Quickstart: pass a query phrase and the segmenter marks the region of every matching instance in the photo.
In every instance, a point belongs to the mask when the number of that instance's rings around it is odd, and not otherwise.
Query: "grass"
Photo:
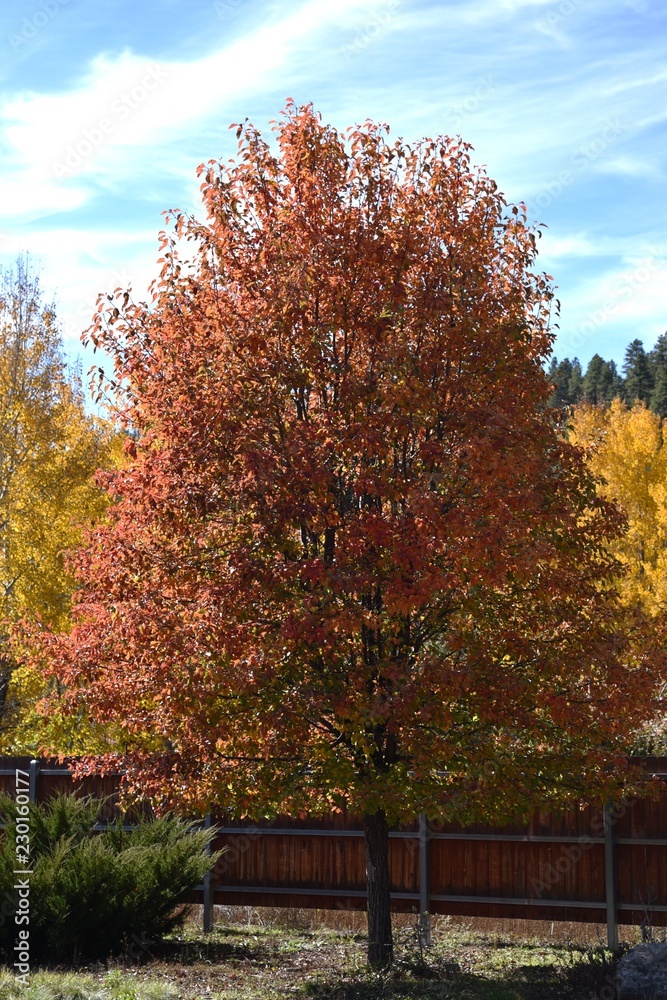
[[[290,1000],[579,1000],[614,997],[613,983],[617,958],[599,943],[601,928],[573,927],[568,934],[558,924],[433,918],[433,946],[422,954],[412,916],[396,917],[394,968],[384,975],[371,972],[365,964],[364,914],[301,911],[261,911],[248,908],[219,908],[214,932],[205,939],[193,919],[181,933],[158,947],[144,942],[122,961],[75,970],[34,971],[28,989],[18,986],[10,971],[0,972],[0,1000]],[[625,931],[628,945],[639,940],[638,931]]]
[[[102,976],[70,971],[64,973],[41,971],[31,974],[29,986],[20,985],[10,971],[0,971],[0,997],[4,1000],[180,1000],[178,992],[171,984],[161,982],[157,979],[138,981],[136,977],[125,974],[119,970],[112,970]]]

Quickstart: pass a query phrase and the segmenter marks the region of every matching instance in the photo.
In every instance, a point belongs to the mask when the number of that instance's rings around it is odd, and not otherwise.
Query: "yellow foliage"
[[[100,519],[106,507],[105,494],[91,480],[97,468],[110,466],[119,450],[119,438],[103,420],[87,413],[79,380],[68,375],[53,307],[42,306],[38,282],[32,277],[25,262],[19,260],[16,273],[4,274],[0,292],[0,749],[5,752],[34,752],[57,720],[38,719],[33,706],[45,692],[44,679],[33,669],[22,666],[16,648],[10,648],[8,637],[13,621],[38,618],[58,631],[67,630],[72,581],[66,569],[64,553],[80,541],[82,525]]]
[[[628,523],[628,532],[613,545],[613,552],[626,567],[626,575],[619,585],[621,596],[626,604],[640,603],[648,612],[654,613],[667,608],[667,453],[663,433],[663,420],[640,402],[629,408],[617,398],[608,408],[586,404],[575,407],[569,440],[587,449],[591,470],[601,478],[600,492],[616,500],[626,512]]]

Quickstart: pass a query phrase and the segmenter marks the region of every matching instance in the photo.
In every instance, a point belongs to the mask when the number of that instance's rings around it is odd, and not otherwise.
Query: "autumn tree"
[[[239,156],[230,166],[211,161],[200,168],[206,223],[175,213],[174,231],[163,234],[163,269],[149,306],[121,294],[101,303],[90,338],[114,357],[118,404],[139,435],[128,467],[107,477],[111,519],[90,533],[77,559],[78,592],[72,633],[41,637],[41,649],[64,688],[62,710],[117,722],[135,748],[81,766],[125,766],[130,787],[184,810],[212,808],[253,816],[348,806],[362,818],[366,844],[370,962],[379,967],[392,960],[387,829],[422,814],[441,819],[496,818],[589,793],[607,796],[636,785],[623,753],[628,729],[649,714],[655,673],[664,667],[637,615],[629,627],[609,586],[617,567],[605,546],[623,530],[619,512],[597,493],[581,451],[566,441],[546,403],[551,389],[542,366],[551,349],[549,278],[533,271],[537,245],[522,207],[509,208],[490,177],[471,165],[468,145],[443,137],[408,146],[371,122],[342,136],[312,110],[289,104],[277,127],[276,153],[250,124],[238,127]]]
[[[667,610],[667,451],[664,421],[639,401],[630,407],[617,399],[610,407],[596,407],[585,404],[574,408],[569,432],[570,440],[585,449],[590,469],[596,477],[600,495],[618,502],[627,517],[627,531],[609,543],[609,550],[622,564],[624,571],[615,583],[622,601],[627,607],[639,605],[653,618],[663,618]],[[667,742],[667,716],[663,701],[656,706],[655,716],[639,729],[632,743],[648,752],[664,753]]]
[[[80,540],[79,525],[100,514],[106,504],[106,495],[92,484],[91,476],[108,458],[113,435],[108,425],[86,413],[80,381],[68,374],[53,305],[43,303],[38,281],[26,259],[18,259],[15,270],[3,273],[0,288],[0,738],[6,751],[36,751],[44,720],[33,714],[34,705],[43,692],[45,680],[40,673],[23,665],[15,647],[9,648],[10,624],[25,616],[36,617],[63,631],[68,620],[72,581],[65,569],[63,552]]]
[[[667,452],[662,418],[639,402],[630,407],[616,399],[609,408],[582,405],[574,409],[570,429],[570,440],[585,449],[591,470],[598,480],[598,490],[601,495],[620,504],[627,517],[628,530],[610,544],[610,550],[626,570],[616,583],[622,600],[625,605],[641,604],[649,614],[655,615],[667,610]]]

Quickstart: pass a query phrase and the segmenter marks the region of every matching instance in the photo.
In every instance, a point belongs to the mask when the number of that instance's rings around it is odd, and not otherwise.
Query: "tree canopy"
[[[604,797],[633,779],[623,756],[628,730],[649,715],[654,685],[664,663],[639,613],[624,622],[612,585],[618,565],[606,546],[622,532],[622,515],[597,492],[582,451],[564,439],[556,414],[545,406],[551,388],[542,367],[551,350],[549,278],[533,271],[537,242],[521,207],[509,208],[487,173],[472,166],[467,144],[443,137],[407,146],[370,122],[341,136],[310,108],[289,105],[277,126],[277,153],[249,123],[238,127],[239,154],[231,166],[211,161],[200,168],[206,222],[173,213],[174,230],[162,235],[162,271],[149,306],[122,296],[101,303],[90,338],[115,358],[114,381],[125,418],[139,434],[128,466],[105,477],[112,503],[108,522],[91,531],[76,561],[78,587],[72,632],[42,636],[42,650],[64,690],[59,707],[74,714],[84,707],[100,723],[117,718],[129,750],[89,765],[123,764],[131,785],[187,810],[213,805],[253,816],[348,806],[362,816],[366,835],[371,961],[382,965],[390,956],[387,825],[419,814],[465,820],[524,811],[537,802],[562,802],[592,790]]]

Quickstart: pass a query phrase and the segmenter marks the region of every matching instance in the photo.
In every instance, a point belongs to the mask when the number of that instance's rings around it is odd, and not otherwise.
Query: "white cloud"
[[[132,284],[139,299],[145,297],[148,284],[156,275],[157,240],[155,232],[129,228],[106,214],[86,229],[85,207],[96,198],[105,212],[104,197],[108,191],[120,192],[139,178],[142,191],[173,189],[175,177],[181,190],[195,202],[199,184],[193,172],[198,160],[185,151],[200,147],[202,132],[227,120],[228,109],[268,90],[306,60],[321,64],[324,58],[341,63],[340,48],[327,43],[364,38],[369,24],[381,24],[384,31],[396,30],[394,14],[402,8],[397,0],[338,0],[334,6],[311,0],[286,13],[278,7],[255,29],[209,54],[190,60],[157,62],[127,49],[115,55],[101,53],[90,62],[74,87],[48,94],[28,89],[5,99],[0,106],[0,169],[3,175],[0,190],[0,253],[7,266],[29,245],[48,295],[55,294],[69,350],[80,353],[79,333],[90,324],[98,292]],[[77,221],[70,226],[39,225],[40,218],[79,210]],[[28,235],[20,226],[33,222]]]
[[[5,218],[33,216],[79,207],[91,197],[96,183],[122,185],[123,179],[152,171],[169,171],[169,149],[178,138],[197,136],[205,122],[219,119],[220,111],[243,95],[260,94],[267,89],[279,68],[288,66],[295,51],[307,44],[316,54],[315,38],[327,28],[358,30],[376,8],[383,9],[383,2],[369,4],[367,0],[337,0],[335,7],[312,0],[287,16],[263,26],[211,54],[192,61],[155,62],[127,50],[116,56],[102,54],[93,60],[76,88],[48,95],[29,91],[4,102],[0,111],[0,127],[6,147],[0,163],[7,178],[0,208]]]
[[[667,81],[667,70],[660,70],[647,77],[634,78],[611,85],[604,88],[604,93],[610,96],[614,96],[620,93],[624,93],[630,90],[647,87],[653,87],[657,84],[662,83]]]
[[[653,252],[649,247],[644,254],[625,258],[620,265],[595,276],[581,281],[570,293],[561,320],[561,332],[558,337],[556,354],[563,355],[591,354],[590,345],[597,342],[596,350],[602,354],[600,343],[603,339],[608,342],[610,351],[617,356],[632,338],[638,337],[651,345],[666,324],[665,291],[667,287],[667,259],[657,247]]]
[[[176,58],[158,63],[138,51],[102,52],[89,62],[76,82],[51,93],[16,92],[0,105],[0,253],[7,262],[28,243],[43,264],[49,287],[59,292],[60,309],[72,345],[93,314],[96,292],[132,281],[141,295],[154,273],[159,210],[174,204],[200,212],[195,164],[228,148],[224,126],[249,111],[263,128],[287,94],[314,101],[339,128],[367,118],[391,122],[393,133],[411,141],[421,135],[458,132],[474,143],[473,162],[484,163],[510,200],[528,200],[532,216],[550,224],[540,244],[539,264],[554,274],[563,302],[562,330],[576,331],[591,313],[599,313],[636,265],[626,255],[634,245],[640,258],[653,234],[665,231],[660,193],[665,169],[649,126],[663,122],[665,72],[656,37],[624,35],[629,6],[638,7],[639,0],[453,0],[440,4],[418,0],[311,0],[292,5],[243,0],[244,12],[234,27],[245,34],[230,38],[196,58]],[[627,302],[618,300],[597,331],[616,331],[625,344],[634,325],[660,332],[666,323],[662,265]],[[154,203],[139,221],[128,222],[134,199]],[[63,214],[55,230],[48,215]],[[32,223],[23,235],[18,225]],[[543,34],[549,29],[559,45]]]
[[[30,255],[36,266],[42,273],[42,286],[46,299],[55,298],[64,338],[69,351],[76,354],[81,352],[80,335],[90,324],[99,293],[110,293],[117,287],[132,286],[136,299],[145,299],[149,283],[157,274],[158,243],[155,235],[148,237],[141,231],[128,232],[98,227],[94,230],[60,228],[38,232],[31,237]],[[18,255],[24,248],[17,236],[11,236],[2,249],[7,254]]]
[[[645,158],[628,155],[622,155],[603,161],[596,165],[597,172],[635,178],[642,178],[660,181],[665,179],[664,169],[655,157]]]
[[[599,241],[594,242],[586,233],[574,233],[561,236],[555,235],[548,230],[543,230],[542,238],[538,245],[540,262],[544,262],[583,257],[591,257],[598,256],[606,252]]]

